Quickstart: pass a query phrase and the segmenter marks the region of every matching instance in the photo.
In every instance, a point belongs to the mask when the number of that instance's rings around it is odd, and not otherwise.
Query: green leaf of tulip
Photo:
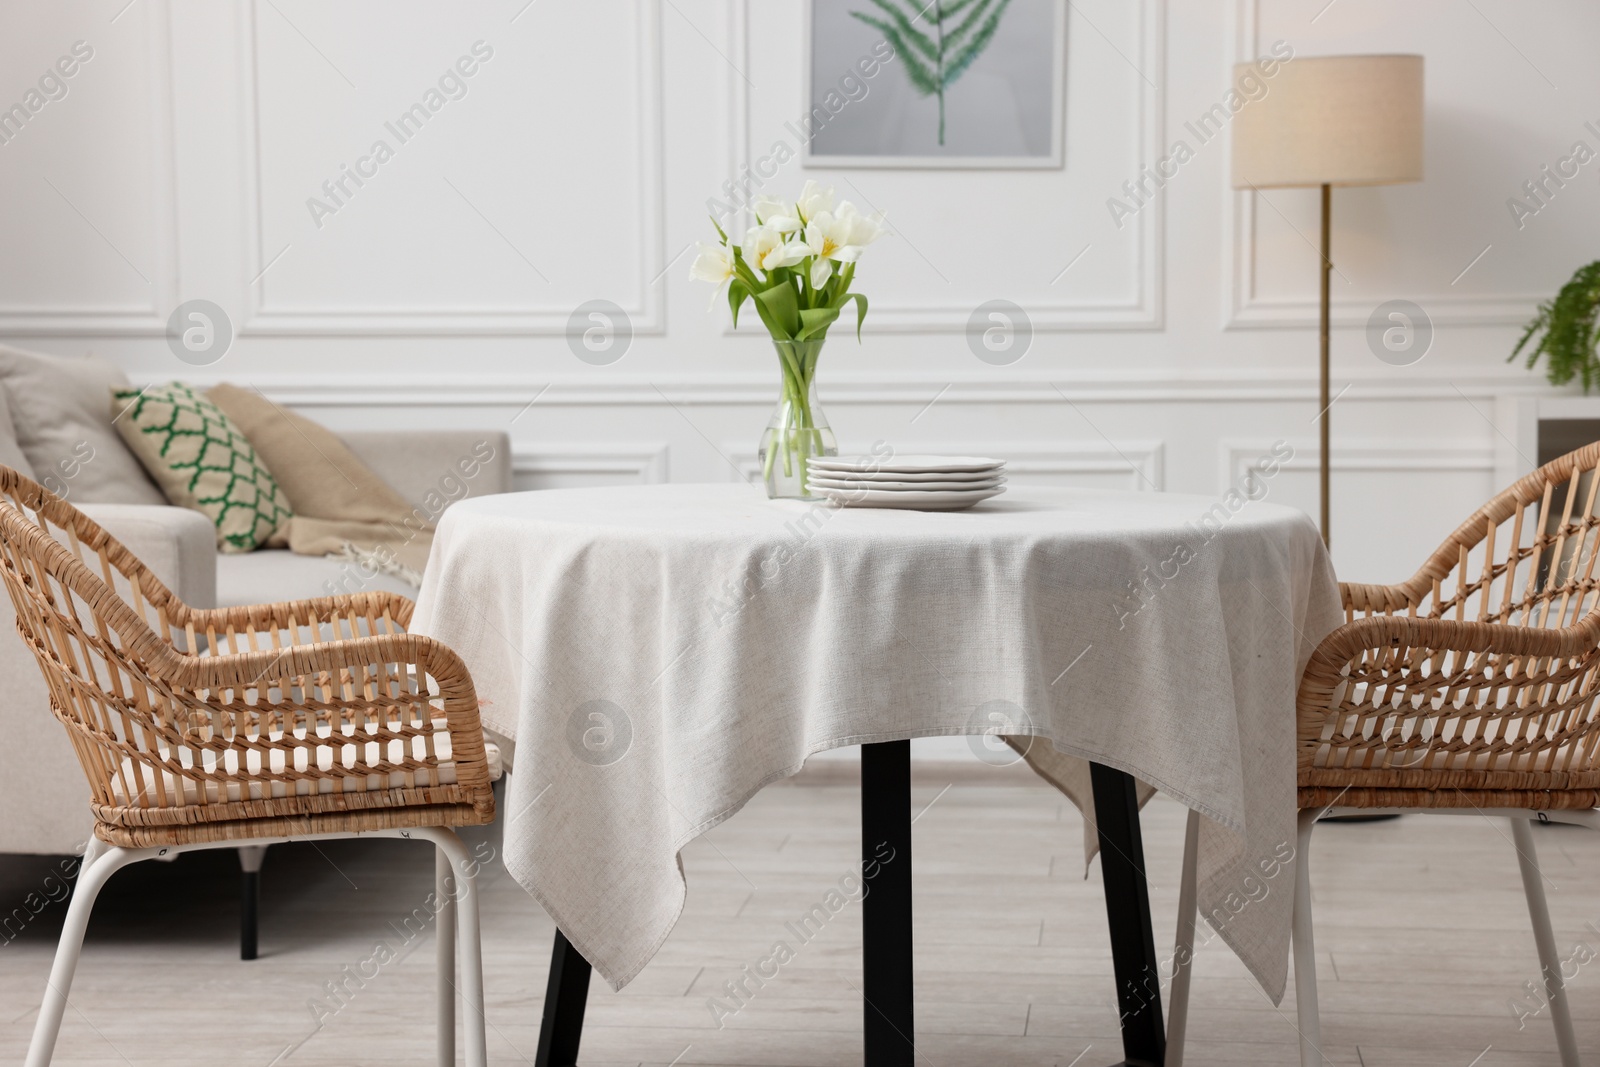
[[[839,308],[817,308],[815,309],[804,309],[799,312],[801,328],[794,340],[805,340],[821,334],[840,316]]]
[[[755,293],[756,302],[767,310],[763,317],[774,337],[793,339],[800,328],[800,312],[797,295],[793,286],[786,281]],[[774,323],[782,330],[773,329]]]

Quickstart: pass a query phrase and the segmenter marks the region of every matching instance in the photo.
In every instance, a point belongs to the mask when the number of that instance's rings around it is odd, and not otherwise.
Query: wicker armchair
[[[1323,639],[1304,671],[1297,698],[1299,815],[1293,939],[1302,1065],[1321,1065],[1309,874],[1309,839],[1319,817],[1331,813],[1427,812],[1509,817],[1563,1067],[1577,1067],[1577,1050],[1529,820],[1600,827],[1600,598],[1600,476],[1600,441],[1557,458],[1504,490],[1459,527],[1410,579],[1394,586],[1341,584],[1347,622]],[[1180,929],[1193,924],[1192,901],[1181,918]],[[1178,1022],[1178,982],[1174,982],[1174,1022]],[[1192,853],[1185,859],[1185,878],[1192,878]]]
[[[439,1061],[455,1063],[455,940],[459,933],[468,1063],[480,1067],[486,1062],[475,863],[451,827],[492,822],[494,803],[474,687],[460,659],[447,647],[405,631],[413,604],[400,596],[375,592],[254,607],[197,610],[179,600],[116,540],[78,510],[11,469],[0,466],[0,571],[16,609],[18,630],[48,681],[53,712],[67,730],[90,787],[95,830],[70,907],[27,1060],[28,1067],[44,1067],[50,1062],[93,901],[111,874],[130,863],[198,849],[365,835],[427,840],[436,847],[439,982]]]

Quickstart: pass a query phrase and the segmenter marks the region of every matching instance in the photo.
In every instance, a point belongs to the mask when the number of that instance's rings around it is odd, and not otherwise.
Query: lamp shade
[[[1282,64],[1262,98],[1246,103],[1233,121],[1233,183],[1235,188],[1335,185],[1374,185],[1418,181],[1423,177],[1423,57],[1419,55],[1351,55],[1295,58]],[[1235,67],[1235,84],[1247,71],[1260,77],[1252,63]]]

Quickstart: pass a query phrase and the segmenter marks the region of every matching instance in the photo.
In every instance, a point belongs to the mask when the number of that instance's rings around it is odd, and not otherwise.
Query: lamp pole
[[[1320,527],[1325,546],[1330,544],[1330,406],[1330,288],[1332,267],[1331,256],[1331,185],[1323,182],[1321,190],[1321,267],[1319,332],[1320,336]]]

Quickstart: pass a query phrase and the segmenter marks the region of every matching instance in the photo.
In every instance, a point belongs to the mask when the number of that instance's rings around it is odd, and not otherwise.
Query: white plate
[[[953,492],[949,491],[927,492],[818,489],[831,502],[843,507],[889,508],[912,510],[944,511],[965,509],[1004,492],[1004,486],[985,490]]]
[[[907,491],[974,491],[990,489],[1003,484],[1006,479],[1001,475],[973,481],[896,481],[848,476],[828,477],[822,471],[808,475],[808,485],[817,489]]]
[[[863,455],[818,458],[811,460],[811,466],[817,469],[852,473],[873,472],[936,473],[963,472],[981,472],[997,470],[1004,465],[1004,460],[981,457],[962,456],[906,455],[880,457]]]
[[[896,482],[905,483],[928,482],[953,482],[968,483],[985,482],[1004,475],[1004,467],[974,471],[931,472],[863,471],[818,468],[816,459],[808,464],[818,475],[838,480],[843,479],[855,482]]]

